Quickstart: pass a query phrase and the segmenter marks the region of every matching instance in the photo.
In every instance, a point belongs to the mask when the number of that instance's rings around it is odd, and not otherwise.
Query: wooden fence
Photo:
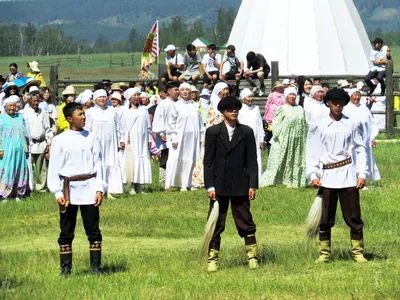
[[[400,131],[400,127],[397,127],[396,116],[400,115],[400,110],[395,110],[395,99],[400,99],[400,73],[394,73],[394,64],[391,60],[386,69],[386,112],[374,112],[374,114],[385,114],[386,118],[386,124],[384,132],[390,137],[395,133]],[[66,79],[58,79],[58,66],[50,66],[50,86],[57,96],[58,95],[58,91],[65,88],[68,85],[93,85],[101,81],[101,79],[82,80]],[[355,82],[364,81],[364,78],[358,75],[336,75],[332,76],[310,75],[309,78],[321,78],[321,81],[325,83],[329,83],[331,88],[337,85],[337,80],[342,79],[351,80]],[[265,83],[267,89],[271,90],[275,82],[288,78],[285,76],[279,75],[279,64],[276,60],[271,63],[271,74],[270,79],[267,79]],[[112,81],[117,82],[125,82],[138,81],[147,83],[154,82],[158,82],[158,79],[119,78],[113,78]],[[268,92],[262,97],[257,97],[255,100],[255,104],[259,106],[262,113],[268,96]],[[165,71],[165,65],[160,64],[158,67],[158,76],[161,77]],[[248,87],[248,83],[244,80],[240,88]],[[113,65],[111,55],[110,57],[110,68]],[[118,66],[124,65],[123,61]]]

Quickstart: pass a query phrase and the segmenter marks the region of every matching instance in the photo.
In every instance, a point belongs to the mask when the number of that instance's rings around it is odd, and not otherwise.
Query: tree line
[[[146,36],[138,33],[136,28],[132,27],[125,39],[114,42],[110,42],[104,35],[99,34],[94,42],[87,39],[73,40],[72,36],[66,35],[61,24],[54,26],[46,25],[38,28],[32,23],[28,23],[23,25],[0,25],[0,56],[33,56],[56,55],[79,54],[105,53],[136,52],[142,52]],[[227,42],[232,27],[235,19],[236,13],[233,9],[218,8],[217,13],[218,18],[216,24],[205,29],[201,20],[197,19],[187,20],[180,16],[173,16],[169,22],[161,24],[159,32],[160,44],[161,50],[168,44],[173,44],[179,47],[183,48],[198,37],[204,37],[213,43],[222,45]]]

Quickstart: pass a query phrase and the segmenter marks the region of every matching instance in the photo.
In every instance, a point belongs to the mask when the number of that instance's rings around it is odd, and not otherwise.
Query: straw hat
[[[40,72],[40,68],[39,70],[38,65],[39,65],[37,61],[33,61],[31,62],[27,62],[27,67],[34,72]]]
[[[65,95],[77,95],[77,92],[76,92],[74,87],[71,85],[70,85],[66,87],[62,93],[63,97]]]
[[[35,86],[39,87],[41,83],[40,81],[36,80],[32,77],[29,77],[26,82],[24,86],[22,87],[21,88],[22,93],[25,93],[31,86]]]
[[[113,99],[117,100],[121,102],[122,100],[121,94],[119,93],[113,93],[111,96],[111,100],[113,100]]]
[[[284,85],[278,81],[277,81],[274,86],[272,90],[274,91],[278,88],[280,87],[284,87]]]
[[[113,83],[111,86],[111,91],[121,91],[121,92],[123,91],[119,83]]]
[[[195,92],[200,93],[200,91],[193,85],[190,86],[191,92]]]
[[[344,79],[345,80],[339,80],[338,83],[338,88],[346,88],[350,86],[350,85],[348,81]]]

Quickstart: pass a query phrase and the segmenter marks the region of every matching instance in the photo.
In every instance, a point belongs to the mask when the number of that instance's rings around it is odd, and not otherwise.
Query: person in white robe
[[[161,151],[161,154],[159,162],[159,180],[160,184],[165,184],[166,176],[166,165],[168,160],[169,154],[169,150],[172,146],[166,129],[168,121],[168,114],[174,103],[178,99],[179,93],[179,85],[175,82],[169,82],[166,87],[167,91],[168,97],[160,102],[157,106],[155,112],[152,126],[152,130],[155,136],[156,147]]]
[[[140,92],[134,88],[130,88],[125,93],[125,97],[130,104],[127,103],[123,112],[121,122],[124,133],[122,139],[128,149],[130,145],[130,151],[126,151],[125,156],[131,156],[126,158],[124,167],[126,179],[130,181],[133,185],[130,190],[130,194],[143,193],[141,187],[142,184],[151,184],[152,180],[151,163],[149,149],[149,137],[151,134],[151,127],[149,115],[147,108],[145,106],[139,105],[139,98]],[[130,165],[126,165],[128,161]]]
[[[379,132],[378,124],[372,115],[370,111],[365,105],[360,103],[361,93],[357,89],[353,89],[348,92],[350,98],[350,102],[345,106],[343,110],[343,114],[356,121],[361,123],[361,125],[363,128],[363,138],[365,145],[367,157],[368,172],[366,176],[366,180],[371,180],[375,181],[381,179],[380,173],[378,168],[373,154],[373,150],[376,146],[375,140]]]
[[[305,112],[306,120],[309,125],[313,123],[317,122],[321,119],[326,118],[329,114],[330,111],[323,101],[324,93],[323,88],[320,86],[313,86],[310,93],[311,100],[307,102],[309,103],[304,108]]]
[[[192,187],[192,176],[195,163],[200,154],[201,140],[205,130],[202,119],[200,115],[198,107],[190,98],[190,85],[186,83],[182,83],[179,88],[180,98],[171,108],[168,113],[168,120],[166,129],[168,138],[171,144],[169,156],[167,163],[165,189],[169,188],[172,186],[181,188],[181,191],[186,191]]]
[[[246,125],[252,128],[255,137],[257,153],[257,159],[259,175],[259,182],[262,174],[262,158],[261,151],[264,147],[264,141],[265,133],[260,111],[258,106],[254,105],[254,96],[250,89],[246,88],[242,90],[240,95],[240,99],[244,104],[240,110],[238,118],[239,123]]]
[[[118,153],[120,149],[125,149],[125,144],[120,139],[120,126],[116,110],[110,107],[106,106],[107,92],[102,89],[94,91],[93,98],[95,101],[95,106],[86,111],[86,129],[94,134],[100,141],[103,156],[104,178],[108,185],[108,197],[112,199],[114,197],[110,194],[119,194],[123,193],[123,176]]]

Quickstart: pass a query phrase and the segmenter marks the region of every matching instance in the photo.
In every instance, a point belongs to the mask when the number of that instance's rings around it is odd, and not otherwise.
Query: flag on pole
[[[141,67],[143,71],[148,71],[150,66],[154,63],[159,55],[158,34],[158,21],[156,21],[153,26],[146,40],[143,51],[141,59]]]

